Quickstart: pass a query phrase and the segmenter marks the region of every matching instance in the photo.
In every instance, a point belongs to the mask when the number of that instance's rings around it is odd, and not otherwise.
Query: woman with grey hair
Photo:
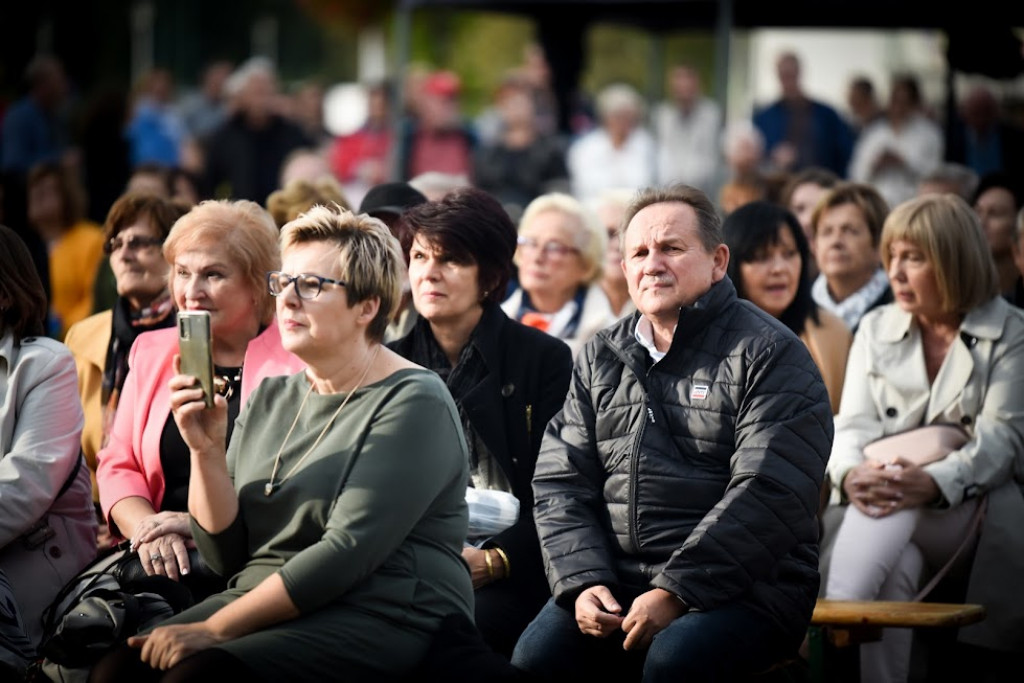
[[[519,225],[515,262],[518,267],[518,287],[502,304],[502,308],[509,317],[530,326],[536,327],[567,342],[574,356],[594,333],[617,320],[607,296],[600,286],[607,241],[606,230],[594,212],[573,197],[562,193],[549,193],[536,198],[526,208]]]

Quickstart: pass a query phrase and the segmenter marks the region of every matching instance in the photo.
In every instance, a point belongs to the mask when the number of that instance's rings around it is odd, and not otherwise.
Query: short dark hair
[[[175,222],[188,211],[189,207],[178,201],[167,199],[154,193],[138,192],[129,192],[120,196],[109,209],[103,228],[104,239],[109,240],[131,224],[142,218],[146,218],[162,240],[166,238]]]
[[[498,304],[504,299],[508,282],[513,270],[513,258],[517,245],[517,230],[506,210],[496,198],[484,190],[468,187],[454,190],[439,200],[418,205],[407,210],[399,221],[408,227],[409,247],[416,236],[421,237],[457,263],[476,264],[478,268],[478,283],[485,303]],[[408,253],[408,247],[403,245],[404,250]]]
[[[46,293],[27,246],[18,234],[6,226],[0,224],[0,271],[3,275],[0,279],[0,335],[11,332],[17,344],[25,338],[45,334],[45,324],[48,308]]]
[[[811,257],[808,242],[799,221],[792,212],[772,202],[757,200],[738,207],[725,218],[722,227],[726,243],[730,251],[730,259],[727,272],[741,298],[749,298],[740,272],[741,264],[754,261],[760,250],[778,244],[782,227],[788,227],[794,239],[801,258],[801,266],[797,290],[793,301],[779,317],[780,321],[797,335],[803,333],[808,318],[818,325],[818,308],[811,295],[810,262]]]
[[[704,192],[692,186],[679,184],[665,187],[653,187],[642,189],[627,208],[622,223],[624,227],[620,236],[621,244],[624,244],[626,229],[635,215],[648,206],[663,203],[683,203],[692,207],[697,216],[701,242],[707,252],[713,252],[723,241],[720,216],[713,202]]]

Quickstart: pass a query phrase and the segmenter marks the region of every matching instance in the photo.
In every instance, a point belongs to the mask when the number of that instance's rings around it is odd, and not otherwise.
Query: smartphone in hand
[[[214,405],[214,388],[210,317],[208,311],[178,311],[177,318],[180,364],[181,373],[195,377],[204,392],[204,402],[207,408]]]

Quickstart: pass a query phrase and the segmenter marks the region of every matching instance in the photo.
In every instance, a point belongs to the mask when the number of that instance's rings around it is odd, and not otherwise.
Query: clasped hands
[[[647,591],[636,598],[625,616],[621,616],[622,608],[606,586],[598,585],[586,589],[577,598],[575,604],[575,618],[581,632],[600,638],[606,638],[619,628],[627,634],[623,644],[624,650],[642,650],[648,648],[655,635],[688,610],[678,597],[668,591],[658,588]]]
[[[131,538],[130,551],[138,552],[143,569],[147,575],[163,575],[177,581],[181,575],[187,575],[191,569],[188,557],[188,545],[191,539],[190,519],[188,513],[164,511],[145,517],[139,521],[134,530]]]
[[[896,458],[886,463],[867,460],[850,470],[843,479],[842,488],[849,502],[866,515],[878,518],[887,516],[901,509],[911,509],[928,505],[939,497],[940,491],[933,478],[921,467],[903,458]]]

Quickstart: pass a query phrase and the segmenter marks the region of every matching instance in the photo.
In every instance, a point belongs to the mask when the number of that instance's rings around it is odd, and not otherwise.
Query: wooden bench
[[[816,682],[833,681],[859,681],[860,658],[859,644],[881,639],[881,628],[957,628],[978,622],[986,617],[984,606],[973,604],[877,601],[844,601],[819,599],[813,612],[809,634],[811,679]]]

